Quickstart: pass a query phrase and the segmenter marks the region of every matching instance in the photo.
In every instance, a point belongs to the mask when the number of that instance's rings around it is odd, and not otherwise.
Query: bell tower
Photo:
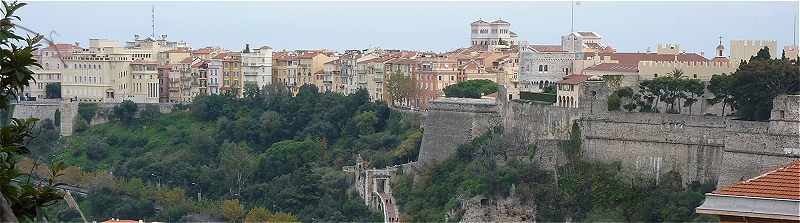
[[[725,47],[724,48],[722,41],[723,37],[721,34],[719,37],[719,44],[716,48],[716,53],[715,57],[724,57],[724,53]]]

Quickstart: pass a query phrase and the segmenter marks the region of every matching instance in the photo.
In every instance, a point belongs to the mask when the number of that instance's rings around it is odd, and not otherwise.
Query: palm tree
[[[684,76],[684,72],[681,70],[677,68],[673,68],[675,69],[671,72],[666,74],[670,77],[674,79],[680,79],[687,78],[687,76]]]

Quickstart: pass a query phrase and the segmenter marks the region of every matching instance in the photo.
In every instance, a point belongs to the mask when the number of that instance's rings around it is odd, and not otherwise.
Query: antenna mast
[[[154,5],[151,5],[151,23],[152,31],[151,36],[154,40],[155,38],[155,18]]]
[[[574,32],[574,5],[576,4],[574,0],[573,0],[570,5],[571,5],[571,23],[570,32]]]

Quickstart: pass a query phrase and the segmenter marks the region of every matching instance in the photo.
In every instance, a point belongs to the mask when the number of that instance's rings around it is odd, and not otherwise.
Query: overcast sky
[[[156,34],[167,34],[169,40],[182,40],[190,42],[194,48],[206,46],[219,46],[240,51],[244,44],[259,45],[267,44],[276,49],[309,49],[324,48],[336,50],[378,47],[389,49],[403,49],[426,50],[441,52],[469,45],[469,23],[479,18],[490,20],[501,18],[512,24],[512,29],[521,39],[531,43],[558,44],[562,35],[570,31],[570,2],[296,2],[81,2],[33,2],[20,11],[24,25],[43,33],[55,31],[54,39],[58,42],[80,42],[86,47],[89,38],[105,38],[117,40],[121,42],[131,40],[134,34],[151,35],[151,6],[155,6],[156,18]],[[696,52],[704,51],[707,57],[711,55],[721,33],[727,46],[730,39],[764,39],[777,40],[780,48],[793,42],[793,36],[799,35],[793,29],[799,4],[795,2],[582,2],[574,8],[576,31],[596,31],[612,46],[623,52],[643,51],[663,42],[677,42],[685,51]]]

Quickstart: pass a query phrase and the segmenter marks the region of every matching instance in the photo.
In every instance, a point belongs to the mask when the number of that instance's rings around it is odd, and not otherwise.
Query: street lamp
[[[190,183],[193,185],[198,192],[197,193],[197,197],[199,203],[202,199],[202,188],[199,187],[199,184],[198,184],[194,182]]]
[[[161,185],[160,182],[160,176],[154,173],[151,173],[151,177],[152,176],[157,179],[157,186],[159,189]]]

